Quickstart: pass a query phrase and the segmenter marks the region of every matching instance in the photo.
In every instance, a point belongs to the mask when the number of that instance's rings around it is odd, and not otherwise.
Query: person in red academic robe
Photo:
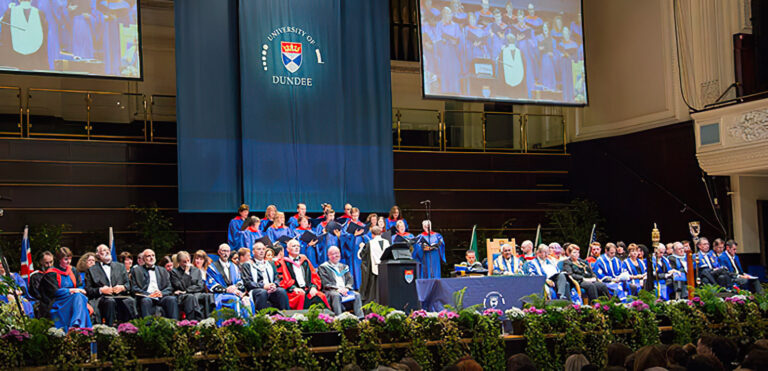
[[[315,304],[322,304],[330,309],[326,296],[321,292],[321,280],[315,269],[306,257],[300,254],[300,243],[296,240],[288,241],[286,249],[288,256],[283,258],[283,263],[277,267],[282,279],[280,286],[286,290],[288,295],[290,308],[294,310],[299,310],[306,309]]]

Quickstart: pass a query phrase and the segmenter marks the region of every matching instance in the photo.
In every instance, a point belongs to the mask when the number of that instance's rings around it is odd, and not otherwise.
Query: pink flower
[[[21,342],[32,337],[26,332],[22,332],[15,329],[12,329],[7,333],[1,336],[0,337],[0,338],[8,340],[11,339]]]
[[[446,310],[444,310],[438,313],[438,315],[439,318],[445,318],[449,319],[458,318],[459,316],[457,313]]]
[[[370,321],[374,321],[374,320],[381,323],[385,322],[384,317],[376,313],[371,313],[367,315],[366,314],[365,319]]]
[[[489,308],[483,311],[483,313],[484,316],[495,316],[499,317],[503,315],[503,313],[501,310],[493,308]]]
[[[630,305],[630,307],[637,311],[643,311],[649,309],[650,307],[642,301],[640,300],[634,300]]]
[[[317,318],[321,320],[322,320],[328,324],[331,324],[333,321],[333,317],[330,316],[324,313],[320,313]]]
[[[231,318],[227,320],[226,320],[222,323],[221,327],[236,326],[242,326],[244,323],[244,321],[238,318]]]
[[[540,315],[545,313],[546,311],[543,309],[538,309],[532,306],[528,308],[523,310],[523,312],[530,314],[535,314]]]
[[[410,315],[411,318],[424,318],[428,317],[427,312],[424,310],[416,310],[418,311],[413,311]]]
[[[197,321],[191,320],[193,321],[187,320],[186,319],[178,322],[177,321],[177,325],[180,327],[190,327],[195,326],[199,323]]]
[[[602,308],[605,311],[609,311],[610,309],[608,305],[603,305]]]
[[[89,328],[70,328],[69,332],[72,333],[79,334],[85,336],[89,336],[93,335],[93,330]]]
[[[293,318],[287,317],[277,314],[270,317],[273,321],[277,322],[278,321],[288,322],[295,323],[297,322],[297,320]]]
[[[130,323],[123,323],[119,325],[118,326],[118,331],[119,333],[130,334],[135,334],[138,332],[138,328],[132,324]]]

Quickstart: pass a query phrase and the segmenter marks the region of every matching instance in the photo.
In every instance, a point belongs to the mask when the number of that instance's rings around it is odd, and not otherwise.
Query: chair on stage
[[[487,275],[489,276],[493,275],[493,263],[496,258],[501,254],[501,248],[504,244],[508,244],[512,245],[513,249],[516,248],[515,242],[514,238],[510,239],[501,238],[497,239],[487,239],[486,242],[487,255],[486,259],[487,263],[488,271]]]

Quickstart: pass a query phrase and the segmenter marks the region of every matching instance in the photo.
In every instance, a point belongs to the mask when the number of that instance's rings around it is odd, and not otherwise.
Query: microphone
[[[425,201],[420,201],[420,204],[423,204],[421,205],[431,203],[431,201],[429,200],[423,200]]]

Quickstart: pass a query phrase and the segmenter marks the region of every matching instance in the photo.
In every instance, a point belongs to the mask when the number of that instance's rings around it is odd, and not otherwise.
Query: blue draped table
[[[442,311],[445,305],[454,305],[454,293],[466,287],[463,302],[464,308],[478,304],[486,308],[495,308],[504,311],[513,307],[523,308],[521,298],[529,295],[542,293],[545,280],[544,276],[492,276],[488,277],[468,277],[433,279],[417,279],[416,286],[419,300],[424,310],[431,311]]]

